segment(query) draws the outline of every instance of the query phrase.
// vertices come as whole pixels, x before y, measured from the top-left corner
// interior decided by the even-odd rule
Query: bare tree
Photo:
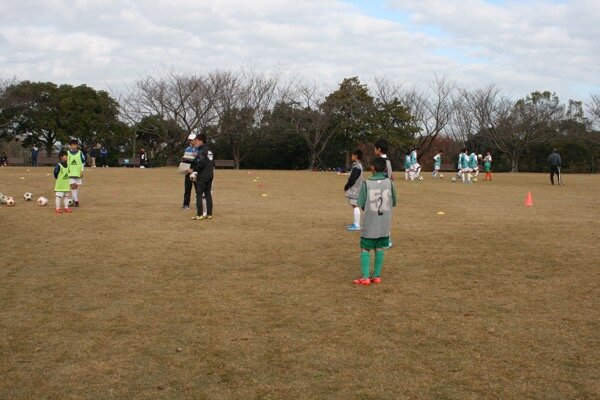
[[[223,73],[218,71],[207,75],[189,74],[180,74],[170,71],[164,77],[158,78],[150,76],[138,81],[122,106],[123,116],[131,122],[141,122],[145,117],[157,116],[164,121],[173,121],[182,129],[178,130],[169,129],[164,144],[168,149],[168,159],[174,158],[178,147],[185,143],[186,138],[190,133],[204,129],[218,120],[217,103],[223,89]],[[162,129],[165,127],[155,127],[155,129]]]
[[[223,74],[221,83],[222,89],[219,96],[216,109],[219,119],[218,134],[229,143],[236,168],[239,168],[241,161],[255,148],[262,143],[257,133],[266,112],[272,108],[277,94],[278,76],[271,76],[253,71],[243,71],[238,74],[229,73]]]
[[[429,91],[425,92],[414,89],[408,90],[402,93],[401,98],[402,103],[408,108],[415,122],[416,126],[419,130],[415,137],[415,144],[420,150],[419,158],[424,154],[428,152],[434,144],[437,137],[443,132],[450,122],[453,114],[453,94],[455,91],[455,84],[444,78],[437,77],[429,87]]]
[[[592,119],[596,124],[600,125],[600,94],[593,94],[591,96],[589,104],[587,105],[587,109]]]
[[[316,83],[310,83],[300,82],[295,85],[294,100],[289,103],[292,109],[292,117],[295,131],[305,142],[309,149],[309,169],[313,169],[317,164],[320,157],[329,144],[331,140],[336,133],[334,129],[327,129],[331,120],[331,116],[328,110],[324,105],[325,101],[325,97]]]

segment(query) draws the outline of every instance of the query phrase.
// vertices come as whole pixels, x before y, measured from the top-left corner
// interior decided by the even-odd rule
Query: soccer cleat
[[[366,286],[371,284],[371,280],[367,278],[359,278],[361,279],[357,279],[353,280],[353,283],[357,285],[362,285]]]
[[[350,224],[352,225],[349,225],[345,228],[349,231],[360,231],[361,228],[358,226],[354,224]]]
[[[203,220],[207,218],[201,215],[199,217],[198,215],[193,217],[190,219],[195,220]]]
[[[183,210],[187,210],[191,208],[190,207],[186,205],[184,205],[180,208]]]
[[[73,205],[75,207],[79,207],[79,201],[75,201]]]
[[[379,277],[375,277],[370,279],[370,283],[375,284],[377,284],[381,283],[382,279]]]
[[[71,208],[65,208],[65,212],[68,213],[72,213],[73,212]]]
[[[207,215],[206,214],[205,219],[213,219],[213,216],[211,215]]]
[[[59,214],[62,213],[62,209],[58,208],[56,208],[55,211],[55,213]]]

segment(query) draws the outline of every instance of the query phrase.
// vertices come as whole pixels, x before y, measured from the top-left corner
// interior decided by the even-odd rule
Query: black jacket
[[[214,167],[213,154],[206,145],[203,145],[198,148],[198,153],[196,157],[191,164],[191,169],[198,173],[197,179],[201,181],[208,181],[213,179],[213,173]]]

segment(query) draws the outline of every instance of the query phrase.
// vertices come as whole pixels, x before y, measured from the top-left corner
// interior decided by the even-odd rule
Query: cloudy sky
[[[600,0],[555,1],[411,0],[144,0],[59,0],[33,1],[0,0],[0,77],[76,84],[85,83],[98,89],[120,88],[148,74],[159,75],[170,69],[201,72],[216,69],[252,68],[256,70],[282,73],[316,81],[333,88],[345,77],[356,76],[367,83],[377,76],[411,86],[424,87],[437,76],[449,78],[468,88],[496,83],[508,97],[522,97],[534,90],[554,90],[564,101],[568,98],[587,100],[591,93],[600,93]]]

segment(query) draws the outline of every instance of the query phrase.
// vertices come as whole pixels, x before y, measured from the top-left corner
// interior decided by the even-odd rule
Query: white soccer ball
[[[452,177],[451,180],[452,182],[456,182],[457,178],[456,180],[456,177]]]
[[[474,177],[472,180],[473,182],[477,182],[478,180],[478,179]]]
[[[478,154],[478,158],[480,159],[484,158],[482,156],[482,154]]]
[[[424,180],[423,176],[419,176],[419,178],[417,178],[421,181]]]
[[[442,174],[440,174],[439,177],[442,178],[445,176]]]
[[[198,175],[196,171],[195,171],[190,174],[190,179],[193,183],[194,182],[197,180],[197,175]]]
[[[67,202],[68,206],[71,207],[73,206],[74,202],[75,201],[71,198],[69,198]]]
[[[37,199],[37,204],[40,206],[46,206],[48,202],[47,198],[46,198],[42,196]]]
[[[4,203],[8,206],[13,206],[15,205],[15,201],[13,197],[6,197],[6,203]]]
[[[31,201],[33,197],[33,194],[30,192],[26,192],[25,194],[24,192],[23,198],[27,201]]]

